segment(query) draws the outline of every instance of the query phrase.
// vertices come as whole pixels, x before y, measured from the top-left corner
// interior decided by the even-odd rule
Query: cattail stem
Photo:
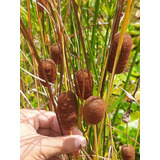
[[[94,160],[98,160],[98,150],[97,139],[96,126],[97,125],[92,126],[94,127],[94,139],[95,145],[96,157],[95,156]]]
[[[80,144],[80,148],[89,160],[93,160],[91,158],[88,154],[82,147]]]
[[[100,91],[102,87],[103,77],[104,79],[105,68],[108,58],[108,47],[107,49],[104,61],[102,70],[101,77],[98,89],[97,96],[99,96]]]
[[[128,123],[126,123],[126,141],[127,147],[129,143],[128,138]]]

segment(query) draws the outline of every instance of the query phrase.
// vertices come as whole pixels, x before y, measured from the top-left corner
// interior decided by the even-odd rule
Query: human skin
[[[60,128],[59,127],[55,113],[50,111],[39,110],[25,109],[21,109],[20,112],[20,159],[23,160],[58,160],[57,155],[60,154],[66,154],[76,152],[80,151],[79,150],[80,145],[82,145],[82,147],[86,146],[86,140],[83,136],[82,132],[76,128],[72,130],[73,135],[69,135],[69,131],[67,131],[63,130],[65,136],[61,136]]]

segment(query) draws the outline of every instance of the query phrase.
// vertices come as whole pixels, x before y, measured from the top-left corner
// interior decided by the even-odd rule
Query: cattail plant
[[[70,134],[72,134],[72,128],[73,130],[76,126],[78,121],[78,105],[76,97],[74,93],[70,91],[66,92],[62,92],[59,96],[58,101],[58,112],[63,129],[70,131]],[[76,157],[74,152],[73,155],[73,159],[76,160]]]
[[[135,150],[133,146],[132,145],[128,145],[126,144],[122,146],[121,153],[123,160],[134,160],[135,158]]]
[[[128,61],[129,56],[132,48],[132,40],[131,36],[127,33],[125,33],[122,46],[119,58],[116,69],[115,74],[119,74],[123,72],[124,68],[125,68]],[[107,68],[108,72],[112,73],[113,66],[114,62],[117,49],[119,41],[120,35],[122,33],[118,32],[120,33],[116,33],[113,39],[113,43],[112,44],[111,49],[108,60],[108,64]]]
[[[52,83],[54,83],[56,79],[56,67],[55,63],[52,59],[48,59],[44,60],[46,59],[41,59],[42,66],[45,72],[49,82]],[[39,76],[40,78],[44,79],[41,68],[39,67],[41,66],[38,66]],[[40,81],[42,85],[46,87],[47,86],[46,82]]]
[[[76,76],[75,81],[75,85],[76,93],[79,98],[82,98],[83,86],[84,84],[84,99],[88,99],[86,98],[90,97],[93,93],[92,94],[93,90],[93,78],[91,73],[89,71],[89,76],[87,70],[83,70],[81,69],[77,71],[75,75]],[[83,81],[84,79],[84,83],[83,85]],[[90,77],[90,81],[89,79]]]
[[[53,44],[51,47],[51,52],[50,56],[53,61],[57,64],[61,64],[62,62],[62,54],[60,49],[58,45],[59,44]]]
[[[69,130],[69,131],[76,127],[78,119],[78,105],[76,97],[74,93],[70,91],[66,92],[62,92],[59,96],[58,101],[58,111],[60,118],[62,126],[65,130]]]
[[[104,118],[106,109],[106,104],[104,100],[102,98],[94,96],[90,96],[86,101],[83,112],[83,115],[86,122],[90,124],[97,124]]]

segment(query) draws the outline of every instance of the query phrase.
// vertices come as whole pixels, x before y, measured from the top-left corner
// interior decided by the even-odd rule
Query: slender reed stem
[[[129,143],[128,138],[128,123],[126,123],[126,141],[127,147]]]
[[[139,133],[140,127],[140,119],[139,117],[138,124],[138,128],[136,134],[136,139],[135,137],[136,141],[137,141]],[[134,148],[135,149],[137,143],[135,141]]]
[[[82,147],[81,145],[80,148],[89,160],[92,160],[90,156],[88,154]]]
[[[97,139],[96,126],[97,125],[92,126],[94,127],[94,137],[95,147],[96,155],[95,160],[98,160],[98,150]]]
[[[108,58],[108,47],[107,49],[104,61],[102,70],[101,77],[98,89],[97,94],[98,97],[102,86],[102,84],[104,77],[105,72],[105,68]],[[103,97],[102,95],[101,97]]]

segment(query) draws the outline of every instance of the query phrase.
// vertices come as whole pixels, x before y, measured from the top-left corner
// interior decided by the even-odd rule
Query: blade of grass
[[[22,48],[23,50],[20,49],[20,51],[23,55],[24,59],[23,60],[25,65],[25,61],[27,60],[27,61],[32,69],[33,69],[33,65],[31,63],[29,59],[26,55],[24,51],[23,46]]]
[[[24,94],[24,88],[23,79],[21,77],[21,72],[20,75],[20,89]],[[25,103],[24,97],[22,95],[22,101]]]
[[[98,13],[99,9],[99,0],[96,0],[95,5],[95,10],[93,23],[94,24],[98,23],[97,22]],[[97,25],[94,25],[93,28],[91,42],[91,48],[94,54],[95,39],[95,34]]]
[[[91,55],[90,59],[91,57],[93,64],[92,62],[94,73],[96,73],[95,76],[96,74],[97,83],[99,83],[98,73],[97,73],[95,64],[92,52],[91,47],[89,43],[89,40],[86,32],[85,31],[86,37],[88,47],[88,51],[89,55]]]
[[[19,68],[23,70],[23,71],[36,79],[41,80],[39,81],[47,82],[45,80],[38,77],[32,74],[23,68],[21,67]],[[54,85],[53,84],[49,82],[50,85]]]
[[[20,89],[20,92],[22,95],[26,100],[32,109],[34,109],[34,108],[28,99],[22,91]]]

